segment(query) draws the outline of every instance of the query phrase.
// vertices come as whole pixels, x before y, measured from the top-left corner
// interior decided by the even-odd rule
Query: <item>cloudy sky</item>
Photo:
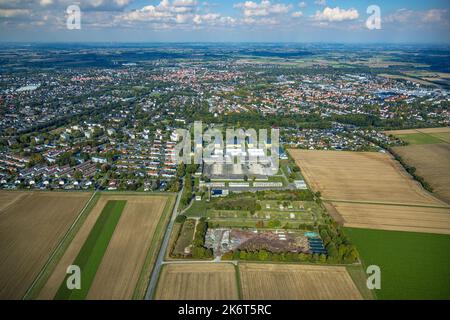
[[[77,42],[248,42],[374,42],[413,43],[450,43],[450,0],[307,0],[303,1],[285,0],[89,0],[0,0],[0,41]],[[67,8],[75,3],[81,10],[81,29],[68,29],[67,24],[68,17]],[[381,29],[368,29],[366,23],[372,12],[367,12],[369,5],[378,5],[381,13]]]

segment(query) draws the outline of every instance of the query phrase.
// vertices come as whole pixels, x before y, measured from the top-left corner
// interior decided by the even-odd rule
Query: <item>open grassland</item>
[[[88,293],[101,261],[119,220],[126,203],[126,201],[111,200],[107,202],[83,246],[72,264],[79,267],[81,271],[81,290],[68,290],[66,282],[69,275],[68,274],[61,284],[55,298],[59,300],[77,300],[84,299]]]
[[[320,266],[304,265],[270,264],[263,263],[259,264],[243,263],[239,265],[242,288],[243,299],[252,300],[336,300],[340,299],[349,300],[358,300],[363,298],[352,280],[345,267]]]
[[[289,150],[306,179],[315,191],[320,191],[324,198],[334,200],[367,201],[390,203],[434,205],[443,205],[443,203],[428,193],[404,171],[400,164],[387,154],[368,152],[309,151],[305,150]]]
[[[416,173],[427,181],[432,187],[435,194],[446,202],[450,203],[450,144],[442,143],[437,144],[413,145],[402,147],[395,147],[394,150],[407,164],[416,168]]]
[[[232,264],[220,263],[189,263],[185,264],[172,264],[164,265],[158,283],[157,289],[155,295],[155,300],[235,300],[239,298],[238,291],[238,286],[235,268]]]
[[[145,286],[149,278],[165,226],[175,200],[173,196],[159,195],[105,193],[101,194],[78,232],[59,261],[37,297],[41,299],[53,299],[65,276],[67,266],[71,265],[79,253],[88,238],[88,236],[99,218],[104,207],[110,201],[126,201],[126,204],[96,273],[86,297],[90,299],[121,299],[142,298],[145,290]]]
[[[409,231],[435,233],[450,234],[450,208],[440,208],[413,206],[373,204],[340,202],[335,202],[331,204],[337,210],[344,220],[344,226],[351,227],[388,230]]]
[[[379,299],[450,299],[450,255],[448,249],[450,245],[450,236],[433,234],[408,232],[374,230],[348,228],[344,229],[352,242],[356,245],[365,266],[378,265],[381,269],[381,290],[376,290],[376,294]]]
[[[49,258],[53,251],[78,215],[91,195],[90,193],[46,192],[14,192],[0,191],[1,202],[0,219],[0,299],[21,299]]]

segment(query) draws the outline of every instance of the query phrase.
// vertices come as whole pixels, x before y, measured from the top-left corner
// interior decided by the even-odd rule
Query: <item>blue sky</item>
[[[365,43],[376,42],[403,43],[450,43],[450,1],[446,0],[390,0],[306,0],[302,1],[288,0],[101,0],[0,0],[0,41],[85,42],[263,42],[357,42]],[[68,29],[66,8],[72,4],[78,4],[81,11],[81,29]],[[369,16],[366,11],[370,5],[377,5],[381,11],[380,29],[367,29],[366,22]]]

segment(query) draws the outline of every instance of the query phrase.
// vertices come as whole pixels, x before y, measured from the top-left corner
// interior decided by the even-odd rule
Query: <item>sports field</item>
[[[67,298],[82,299],[123,299],[142,298],[153,264],[167,220],[174,203],[174,197],[162,195],[110,194],[101,194],[78,232],[48,278],[38,296],[39,299]],[[93,276],[89,287],[76,294],[59,296],[61,288],[64,284],[66,268],[79,258],[83,253],[93,234],[100,233],[103,240],[108,238],[107,246],[98,246],[92,250],[95,254],[97,268],[89,269]],[[104,214],[109,217],[108,222],[102,222]],[[98,226],[99,224],[104,225],[100,232]],[[111,228],[113,231],[110,235]]]
[[[90,193],[48,192],[16,192],[0,191],[0,299],[21,299],[47,261],[58,244],[78,215],[91,195]]]
[[[402,157],[407,164],[416,168],[416,173],[427,181],[433,189],[433,193],[448,203],[450,203],[450,144],[446,143],[413,145],[398,147],[393,148],[396,153]]]
[[[239,267],[242,286],[242,291],[243,299],[252,300],[361,300],[362,296],[348,273],[345,267],[323,266],[301,265],[254,263],[241,263]]]
[[[239,298],[238,291],[238,286],[235,268],[232,264],[220,263],[189,263],[185,264],[172,264],[164,265],[159,279],[157,289],[155,295],[155,300],[234,300]]]
[[[379,299],[450,299],[450,255],[448,249],[450,245],[450,235],[444,235],[408,232],[373,230],[349,228],[345,228],[346,233],[354,244],[356,245],[365,266],[378,265],[381,269],[381,290],[376,290],[376,294]]]

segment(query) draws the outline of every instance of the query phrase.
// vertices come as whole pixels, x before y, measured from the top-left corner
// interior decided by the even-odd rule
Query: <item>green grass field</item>
[[[399,138],[412,145],[425,144],[432,144],[445,142],[440,139],[431,135],[422,133],[415,133],[413,134],[409,134],[397,135]]]
[[[435,133],[431,134],[432,136],[437,138],[443,141],[440,142],[443,142],[450,143],[450,132],[441,132],[439,133]]]
[[[446,235],[406,232],[345,228],[345,232],[356,246],[363,261],[365,267],[372,265],[378,265],[381,269],[381,289],[376,291],[376,296],[381,299],[450,299],[450,255],[449,251],[450,245],[450,236]]]
[[[55,296],[56,300],[83,300],[87,295],[98,268],[119,220],[127,201],[112,200],[107,202],[95,224],[72,265],[80,266],[81,272],[81,289],[68,290],[66,283],[67,279],[70,275],[67,275],[64,280]]]
[[[174,255],[183,255],[184,253],[184,249],[191,244],[194,237],[194,236],[196,221],[192,219],[187,219],[189,220],[186,220],[182,227],[180,234],[177,240],[176,241],[175,246],[173,252]]]

